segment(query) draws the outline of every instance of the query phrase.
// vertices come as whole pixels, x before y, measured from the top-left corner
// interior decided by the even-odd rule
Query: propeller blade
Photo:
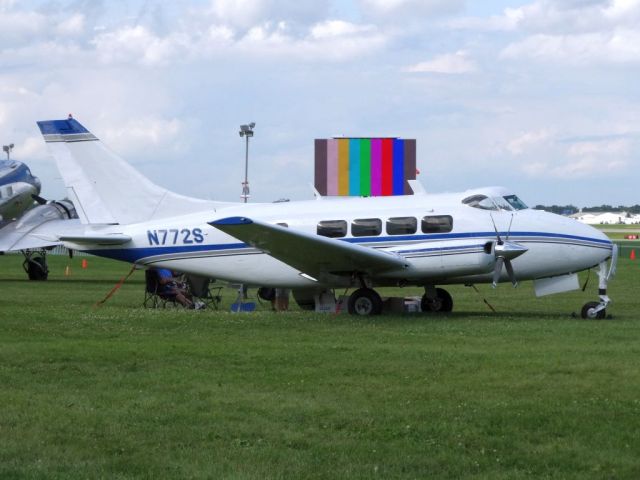
[[[506,259],[504,263],[508,274],[509,278],[515,288],[518,284],[518,283],[515,277],[514,271],[510,260]]]
[[[504,257],[497,257],[493,274],[493,280],[492,285],[495,289],[496,288],[500,278],[504,261]]]

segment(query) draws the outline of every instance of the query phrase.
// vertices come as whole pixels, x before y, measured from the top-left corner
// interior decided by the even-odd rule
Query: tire
[[[274,288],[264,287],[260,287],[257,292],[258,297],[266,301],[270,302],[274,300],[276,295],[275,294],[275,290]]]
[[[367,288],[361,288],[352,293],[348,301],[348,312],[353,315],[379,315],[382,311],[382,300],[378,294],[374,290]]]
[[[423,312],[445,313],[453,311],[453,300],[450,294],[445,290],[437,287],[436,292],[436,297],[430,300],[425,293],[422,298],[421,303],[421,308]]]
[[[584,319],[602,319],[606,318],[606,310],[604,309],[596,313],[595,309],[599,304],[599,302],[587,302],[583,307],[581,311],[581,317]]]
[[[28,260],[25,260],[25,269],[27,273],[29,280],[36,281],[43,281],[47,280],[49,271],[47,265],[46,258],[42,256],[35,256]]]

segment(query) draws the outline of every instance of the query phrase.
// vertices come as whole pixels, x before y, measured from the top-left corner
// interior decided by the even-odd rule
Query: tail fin
[[[50,152],[56,161],[69,195],[75,206],[82,223],[127,224],[207,210],[214,210],[227,204],[191,198],[171,192],[154,184],[108,148],[94,135],[73,118],[63,120],[38,121],[38,125]]]

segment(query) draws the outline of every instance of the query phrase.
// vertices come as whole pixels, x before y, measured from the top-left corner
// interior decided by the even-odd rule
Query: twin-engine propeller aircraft
[[[45,215],[49,219],[52,214],[51,209],[62,212],[61,207],[68,211],[74,207],[68,202],[57,202],[53,205],[40,197],[41,183],[38,177],[34,176],[26,164],[7,158],[7,160],[0,160],[0,227],[5,236],[17,228],[24,231],[26,225],[32,224],[35,218],[39,218]],[[22,249],[25,260],[23,265],[30,279],[35,280],[46,280],[48,273],[44,245],[39,245],[34,249]],[[12,144],[3,147],[8,156],[14,144]],[[70,216],[61,214],[56,218],[70,218]]]
[[[376,287],[414,284],[425,288],[421,307],[427,311],[452,311],[453,299],[441,285],[534,281],[538,295],[567,291],[579,287],[576,273],[599,265],[600,301],[587,303],[581,311],[584,318],[603,318],[610,301],[606,293],[607,282],[615,271],[617,249],[606,236],[594,228],[554,214],[530,209],[511,191],[494,187],[452,194],[425,194],[415,182],[413,196],[361,198],[345,197],[270,204],[239,204],[198,200],[175,194],[155,185],[109,150],[74,118],[37,122],[77,210],[79,220],[50,220],[13,241],[12,249],[20,248],[21,243],[38,240],[62,242],[69,248],[145,266],[163,267],[247,285],[291,288],[298,303],[308,307],[320,293],[332,288],[357,287],[348,300],[348,311],[353,314],[379,314],[383,304]]]

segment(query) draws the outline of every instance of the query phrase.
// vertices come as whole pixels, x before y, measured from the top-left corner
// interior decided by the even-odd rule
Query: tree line
[[[616,207],[614,206],[603,204],[604,205],[589,207],[582,207],[582,213],[596,213],[611,212],[615,213],[626,212],[630,214],[640,214],[640,205],[626,206],[620,205]],[[549,206],[541,205],[536,205],[534,209],[542,210],[563,215],[569,215],[577,213],[581,210],[573,205],[553,205]]]

